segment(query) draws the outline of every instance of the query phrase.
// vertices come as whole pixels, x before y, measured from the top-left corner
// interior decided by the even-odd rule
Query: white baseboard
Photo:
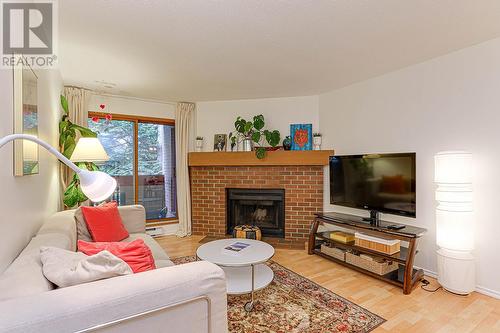
[[[492,297],[498,299],[500,299],[500,292],[480,286],[476,286],[475,291],[481,294]],[[422,268],[424,272],[424,275],[430,277],[437,279],[437,272],[435,272]],[[416,267],[414,268],[420,268],[418,267],[414,266]]]
[[[480,286],[476,286],[476,292],[480,293],[484,295],[492,297],[498,299],[500,299],[500,292],[498,291],[493,290]]]
[[[177,233],[179,225],[178,223],[174,224],[171,224],[163,226],[164,234],[165,235],[175,235]]]

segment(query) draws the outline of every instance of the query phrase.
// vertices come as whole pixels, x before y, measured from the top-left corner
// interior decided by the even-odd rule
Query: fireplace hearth
[[[234,227],[245,224],[258,226],[261,230],[263,236],[285,238],[285,189],[248,189],[226,188],[226,194],[227,202],[226,206],[227,210],[227,222],[226,224],[227,234],[232,234]]]

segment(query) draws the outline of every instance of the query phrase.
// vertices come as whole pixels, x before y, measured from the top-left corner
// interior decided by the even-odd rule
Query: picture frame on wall
[[[19,134],[27,134],[38,137],[38,77],[31,67],[24,63],[24,61],[19,61],[13,69],[14,85],[14,133]],[[39,147],[36,143],[25,140],[18,140],[14,142],[14,176],[21,176],[39,174]]]
[[[290,124],[290,133],[292,141],[291,150],[312,150],[312,143],[313,139],[312,134],[312,124]]]
[[[227,147],[227,134],[215,134],[214,137],[214,151],[220,151],[218,152],[225,151],[226,151]]]

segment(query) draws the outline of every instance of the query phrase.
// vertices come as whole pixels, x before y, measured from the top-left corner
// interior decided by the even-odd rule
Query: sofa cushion
[[[78,250],[88,255],[93,255],[105,250],[106,250],[125,261],[130,267],[134,273],[137,273],[155,269],[156,268],[154,258],[150,249],[144,242],[142,239],[137,239],[131,242],[87,242],[79,240],[78,243]]]
[[[66,237],[58,233],[48,233],[38,235],[32,239],[28,245],[7,269],[0,277],[0,300],[2,300],[36,294],[54,289],[54,285],[44,277],[42,269],[42,265],[40,257],[40,248],[43,246],[51,246],[67,250],[71,250],[73,247],[72,241]]]
[[[140,205],[129,205],[125,206],[119,206],[118,209],[120,215],[122,219],[122,222],[125,228],[130,234],[137,233],[145,233],[145,220],[146,216],[144,207]],[[77,235],[77,239],[89,242],[93,241],[90,233],[88,229],[82,212],[81,207],[74,211],[74,218],[76,222]]]
[[[169,260],[158,259],[160,260],[155,260],[155,265],[157,269],[167,267],[174,266],[173,262]]]
[[[80,252],[74,252],[52,247],[41,247],[40,252],[41,261],[43,266],[43,272],[46,278],[59,287],[66,287],[113,277],[118,276],[132,274],[131,268],[121,259],[107,251],[102,251],[94,255],[88,256]]]
[[[76,251],[76,245],[77,237],[76,225],[74,222],[74,210],[69,210],[67,211],[63,211],[56,213],[47,219],[39,230],[37,235],[55,233],[60,234],[69,239],[72,247],[68,250]]]
[[[74,214],[74,218],[76,223],[77,235],[77,240],[81,240],[89,242],[93,241],[92,240],[92,238],[88,230],[82,211],[80,206],[79,208],[75,210]]]

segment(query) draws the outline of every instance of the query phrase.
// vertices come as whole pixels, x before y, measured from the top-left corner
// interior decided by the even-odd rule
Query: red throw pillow
[[[95,242],[115,242],[120,241],[128,237],[129,235],[123,224],[116,202],[110,202],[94,207],[80,207],[90,234]]]
[[[156,268],[153,256],[150,248],[146,245],[142,239],[137,239],[131,242],[86,242],[78,239],[78,250],[87,255],[93,255],[105,250],[120,258],[128,264],[134,273],[152,270]]]

